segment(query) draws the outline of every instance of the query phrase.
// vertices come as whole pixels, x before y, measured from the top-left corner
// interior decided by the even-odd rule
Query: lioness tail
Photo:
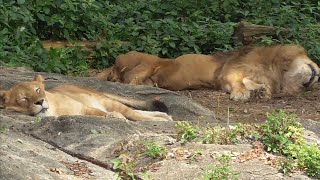
[[[124,97],[117,95],[106,93],[104,93],[105,96],[111,99],[122,103],[126,105],[137,109],[144,110],[153,111],[168,112],[168,107],[162,102],[156,98],[152,100],[147,101],[132,99],[133,98]]]

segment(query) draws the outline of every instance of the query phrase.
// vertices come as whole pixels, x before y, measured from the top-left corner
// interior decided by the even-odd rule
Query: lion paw
[[[250,97],[250,91],[249,91],[245,89],[240,89],[242,90],[233,90],[230,94],[230,99],[237,101],[239,100],[244,101],[248,100]]]
[[[254,97],[260,99],[271,99],[271,88],[269,86],[265,86],[265,87],[258,89],[252,90],[251,93],[252,97]]]

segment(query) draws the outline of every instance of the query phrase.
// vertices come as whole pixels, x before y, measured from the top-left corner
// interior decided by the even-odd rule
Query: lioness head
[[[0,90],[0,103],[4,108],[29,115],[35,116],[45,112],[48,108],[48,104],[45,93],[44,89],[43,78],[41,75],[36,75],[33,81],[27,82],[22,82],[18,83],[8,90]]]

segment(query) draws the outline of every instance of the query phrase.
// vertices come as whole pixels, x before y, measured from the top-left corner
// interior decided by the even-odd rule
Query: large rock
[[[83,86],[93,88],[98,90],[103,91],[109,92],[128,97],[139,99],[151,99],[157,96],[168,106],[169,110],[169,114],[173,115],[175,120],[198,121],[198,120],[205,121],[209,123],[216,123],[217,121],[215,118],[214,113],[208,109],[198,104],[184,96],[178,94],[174,92],[158,88],[151,87],[145,86],[132,86],[124,84],[102,81],[95,80],[94,78],[82,77],[72,77],[49,73],[37,73],[43,75],[45,79],[46,88],[51,88],[58,85],[65,84],[71,84]],[[7,68],[0,67],[1,74],[0,75],[0,87],[4,88],[8,88],[17,82],[22,81],[31,81],[36,73],[32,71],[22,68],[17,69]]]
[[[134,163],[133,170],[145,169],[151,179],[202,179],[207,168],[216,163],[211,156],[215,153],[222,154],[226,152],[237,154],[251,149],[251,145],[247,144],[239,145],[205,145],[198,143],[191,143],[183,146],[175,141],[176,131],[175,122],[135,122],[113,118],[104,118],[85,116],[67,116],[38,118],[7,111],[0,110],[0,179],[117,179],[117,169],[113,169],[111,161],[118,158],[120,154],[125,154],[128,168],[130,162]],[[139,99],[148,99],[158,96],[169,108],[169,112],[173,117],[175,121],[184,120],[205,126],[223,124],[214,117],[214,113],[185,97],[170,91],[157,88],[138,86],[134,87],[122,84],[97,81],[91,78],[70,77],[55,74],[41,73],[46,79],[46,84],[48,88],[64,83],[76,84]],[[276,168],[272,167],[257,159],[242,163],[231,163],[232,168],[240,174],[240,179],[308,179],[307,175],[296,173],[291,178],[279,173]],[[35,73],[29,70],[0,68],[0,87],[8,88],[18,81],[24,81],[32,79]],[[165,145],[169,152],[168,157],[162,160],[157,159],[146,156],[144,152],[144,143],[152,141]],[[312,135],[312,141],[319,139],[316,135]]]

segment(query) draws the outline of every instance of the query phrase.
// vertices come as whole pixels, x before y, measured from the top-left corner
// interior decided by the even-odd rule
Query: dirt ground
[[[266,120],[266,113],[281,109],[285,110],[287,112],[292,112],[296,114],[299,118],[304,119],[309,119],[314,120],[320,122],[320,83],[316,83],[311,90],[303,92],[302,93],[290,96],[278,95],[269,100],[261,99],[251,99],[247,102],[243,102],[235,101],[229,99],[229,94],[217,91],[209,90],[196,90],[180,91],[180,93],[191,98],[197,102],[215,112],[217,116],[227,120],[228,116],[228,108],[229,110],[229,118],[230,122],[255,123],[262,122]]]

